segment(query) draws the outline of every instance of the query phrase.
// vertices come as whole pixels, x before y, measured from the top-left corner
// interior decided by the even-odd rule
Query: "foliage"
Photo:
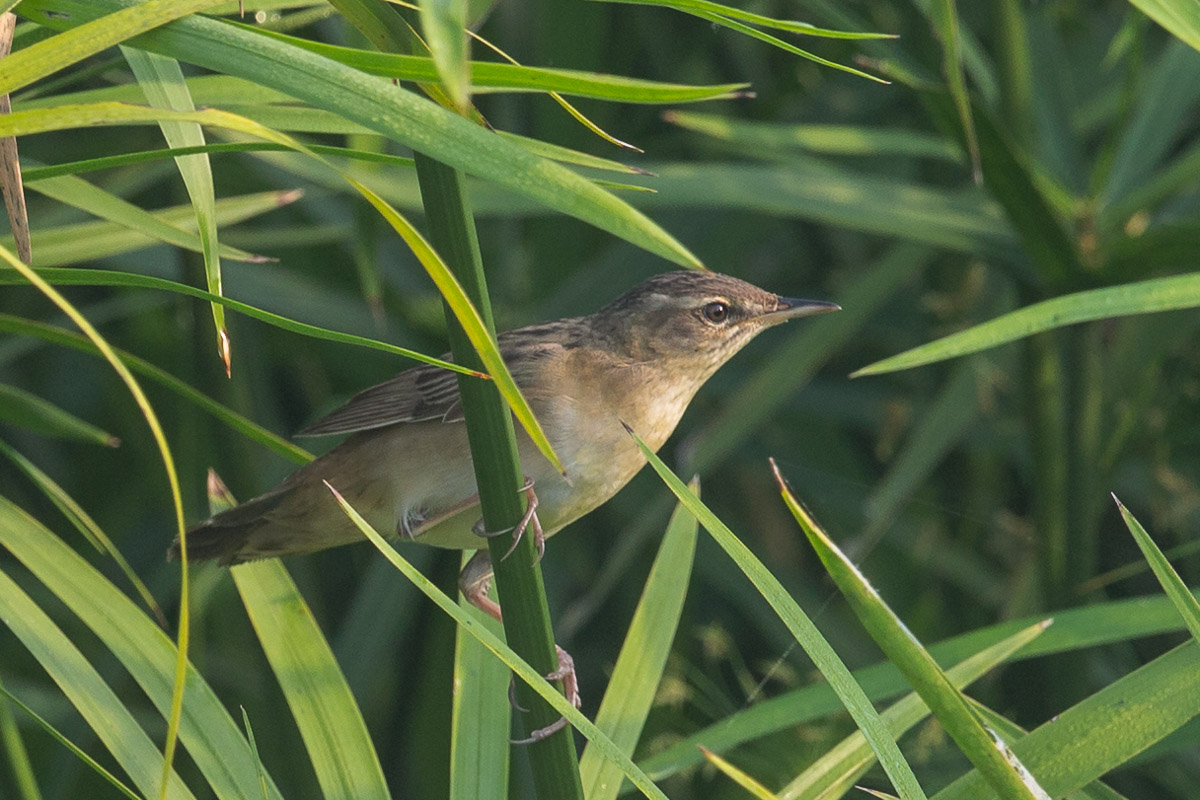
[[[1200,783],[1194,547],[1200,523],[1200,295],[1194,258],[1200,229],[1200,25],[1190,0],[957,4],[943,0],[805,4],[803,23],[780,3],[422,3],[406,27],[375,3],[274,0],[237,4],[212,0],[25,0],[0,86],[13,100],[0,132],[19,135],[36,274],[0,267],[0,686],[0,796],[341,797],[528,796],[524,751],[497,751],[509,723],[495,633],[422,599],[453,594],[459,554],[404,547],[390,557],[416,585],[367,544],[245,568],[194,567],[185,578],[161,557],[175,530],[172,463],[188,521],[205,516],[210,466],[245,498],[268,489],[310,454],[283,440],[325,409],[446,346],[442,291],[463,320],[495,319],[500,329],[593,310],[644,276],[699,261],[781,293],[837,300],[846,311],[768,333],[710,381],[661,455],[681,475],[702,474],[704,504],[656,462],[685,505],[667,525],[674,497],[649,469],[607,505],[551,540],[543,567],[557,637],[579,663],[589,744],[583,760],[588,797],[615,797],[622,774],[674,798],[748,796],[730,777],[781,797],[838,797],[857,784],[900,796],[978,797],[987,791],[977,742],[960,750],[926,714],[926,701],[952,732],[989,730],[1051,796],[1190,798]],[[473,309],[424,238],[413,150],[467,174],[493,308]],[[778,495],[767,456],[790,481],[810,544]],[[484,364],[498,365],[485,324],[471,323]],[[463,19],[517,64],[462,34]],[[627,643],[657,645],[638,660]]]

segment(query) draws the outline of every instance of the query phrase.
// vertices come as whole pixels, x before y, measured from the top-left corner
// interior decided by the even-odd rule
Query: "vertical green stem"
[[[1069,526],[1068,467],[1069,461],[1068,428],[1066,416],[1066,384],[1058,336],[1054,333],[1045,333],[1032,337],[1029,342],[1033,409],[1032,413],[1034,454],[1034,513],[1039,541],[1043,550],[1043,601],[1053,607],[1068,594]]]
[[[485,525],[489,531],[515,527],[523,513],[520,490],[523,483],[512,418],[493,383],[469,378],[458,381]],[[418,178],[430,229],[431,242],[453,272],[491,330],[494,326],[473,220],[462,174],[417,152],[416,159]],[[537,670],[547,674],[558,667],[548,608],[532,536],[525,536],[510,558],[503,558],[511,540],[499,536],[489,541],[499,596],[504,609],[505,637],[512,648]],[[537,795],[543,799],[583,800],[574,742],[569,728],[529,747]],[[525,684],[517,682],[517,700],[530,711],[523,717],[530,730],[547,726],[558,719],[558,714]],[[482,368],[471,344],[449,309],[445,310],[452,352],[457,363]]]

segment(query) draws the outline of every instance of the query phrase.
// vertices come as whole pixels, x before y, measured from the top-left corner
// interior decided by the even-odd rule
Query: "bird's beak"
[[[840,306],[834,303],[803,299],[778,297],[776,309],[765,313],[762,317],[768,324],[777,324],[795,318],[837,311],[841,310]]]

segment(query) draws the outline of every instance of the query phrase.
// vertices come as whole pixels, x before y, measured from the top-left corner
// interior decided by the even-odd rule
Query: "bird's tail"
[[[252,534],[268,523],[266,516],[286,496],[286,491],[277,490],[217,514],[187,531],[187,554],[189,563],[214,560],[227,567],[273,554],[259,551],[252,546]],[[179,560],[181,555],[180,541],[177,536],[167,551],[167,560],[172,561]]]

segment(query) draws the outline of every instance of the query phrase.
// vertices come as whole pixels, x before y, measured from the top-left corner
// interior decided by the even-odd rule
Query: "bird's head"
[[[676,271],[655,276],[638,285],[593,315],[592,328],[624,355],[633,360],[688,371],[703,381],[762,330],[794,318],[839,310],[834,303],[781,297],[739,279],[717,273],[696,271]]]

